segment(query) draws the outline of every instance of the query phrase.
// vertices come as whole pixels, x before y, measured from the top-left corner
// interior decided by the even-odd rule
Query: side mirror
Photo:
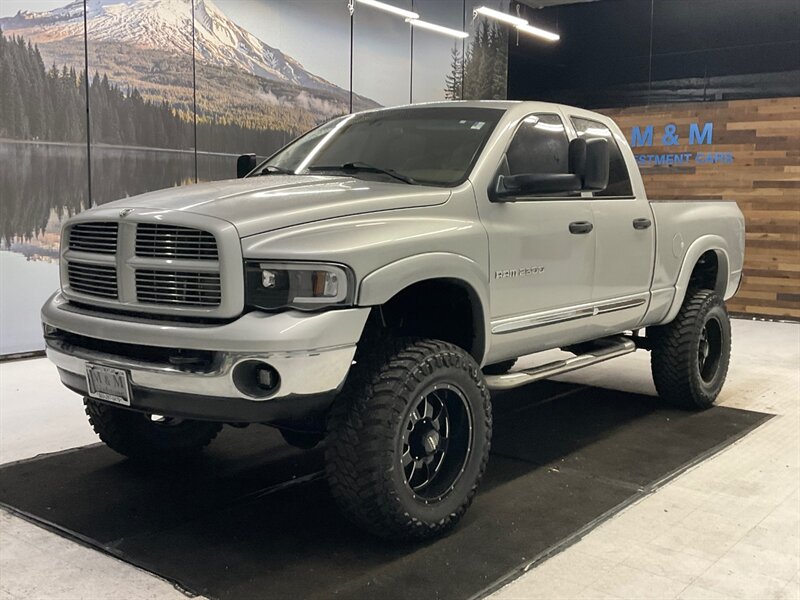
[[[256,154],[245,154],[238,157],[237,162],[237,178],[243,178],[253,170],[257,165]]]
[[[587,140],[579,137],[570,142],[569,149],[569,171],[581,179],[581,191],[601,191],[608,186],[610,162],[608,144],[606,139],[598,138]]]
[[[577,138],[570,142],[568,150],[568,174],[535,173],[527,173],[510,176],[498,175],[494,188],[490,190],[490,200],[501,202],[513,197],[549,194],[562,194],[586,191],[601,191],[608,186],[610,163],[608,141],[602,138],[589,139]]]

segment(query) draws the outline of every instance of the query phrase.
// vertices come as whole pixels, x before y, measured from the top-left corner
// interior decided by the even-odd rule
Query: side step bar
[[[620,356],[634,352],[637,348],[633,340],[622,336],[615,336],[595,341],[596,347],[586,353],[562,360],[556,361],[521,371],[497,375],[485,375],[486,386],[493,391],[508,390],[557,375],[572,371],[595,364]]]

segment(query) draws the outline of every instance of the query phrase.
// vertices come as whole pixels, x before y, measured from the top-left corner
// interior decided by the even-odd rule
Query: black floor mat
[[[548,381],[494,396],[495,418],[493,453],[480,493],[458,528],[446,538],[422,545],[391,545],[360,533],[339,516],[319,472],[322,467],[321,451],[301,452],[287,447],[275,431],[258,425],[244,430],[226,428],[201,462],[173,471],[138,466],[97,445],[0,466],[0,504],[38,523],[160,575],[188,591],[214,598],[430,598],[465,598],[481,594],[513,576],[522,567],[642,495],[667,478],[706,457],[770,417],[760,413],[724,408],[695,413],[665,409],[655,398]]]

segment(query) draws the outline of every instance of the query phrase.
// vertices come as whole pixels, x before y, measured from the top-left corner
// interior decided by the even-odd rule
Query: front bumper
[[[131,408],[161,414],[236,422],[273,421],[294,412],[289,402],[300,412],[319,402],[328,402],[342,386],[353,360],[357,343],[369,313],[368,307],[312,313],[290,311],[274,314],[250,312],[231,322],[210,324],[164,321],[96,312],[69,304],[60,293],[55,293],[42,308],[42,318],[46,331],[47,356],[58,366],[63,384],[80,393],[86,393],[85,371],[87,362],[123,369],[129,373],[132,392]],[[234,369],[243,362],[253,360],[267,363],[279,373],[280,383],[271,393],[256,398],[241,390],[234,381]],[[205,352],[209,358],[204,364],[179,364],[167,359],[171,350]]]

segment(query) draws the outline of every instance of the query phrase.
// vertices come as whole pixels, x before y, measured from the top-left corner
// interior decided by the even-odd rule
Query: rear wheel
[[[723,300],[712,290],[689,290],[683,305],[675,319],[669,324],[648,330],[648,336],[652,337],[651,368],[655,385],[660,397],[677,406],[694,409],[705,409],[713,405],[724,383],[729,365],[731,346],[731,331],[729,318]]]
[[[86,413],[93,428],[103,442],[117,452],[132,459],[168,462],[190,458],[200,453],[216,436],[222,428],[221,423],[189,420],[142,413],[117,407],[86,397],[84,401]]]
[[[377,351],[365,353],[358,359],[344,392],[336,401],[329,416],[326,455],[326,474],[334,496],[344,514],[357,525],[381,537],[398,540],[428,538],[441,534],[454,526],[468,508],[483,474],[488,457],[491,433],[491,414],[490,399],[477,364],[464,350],[448,343],[432,340],[383,342]]]

